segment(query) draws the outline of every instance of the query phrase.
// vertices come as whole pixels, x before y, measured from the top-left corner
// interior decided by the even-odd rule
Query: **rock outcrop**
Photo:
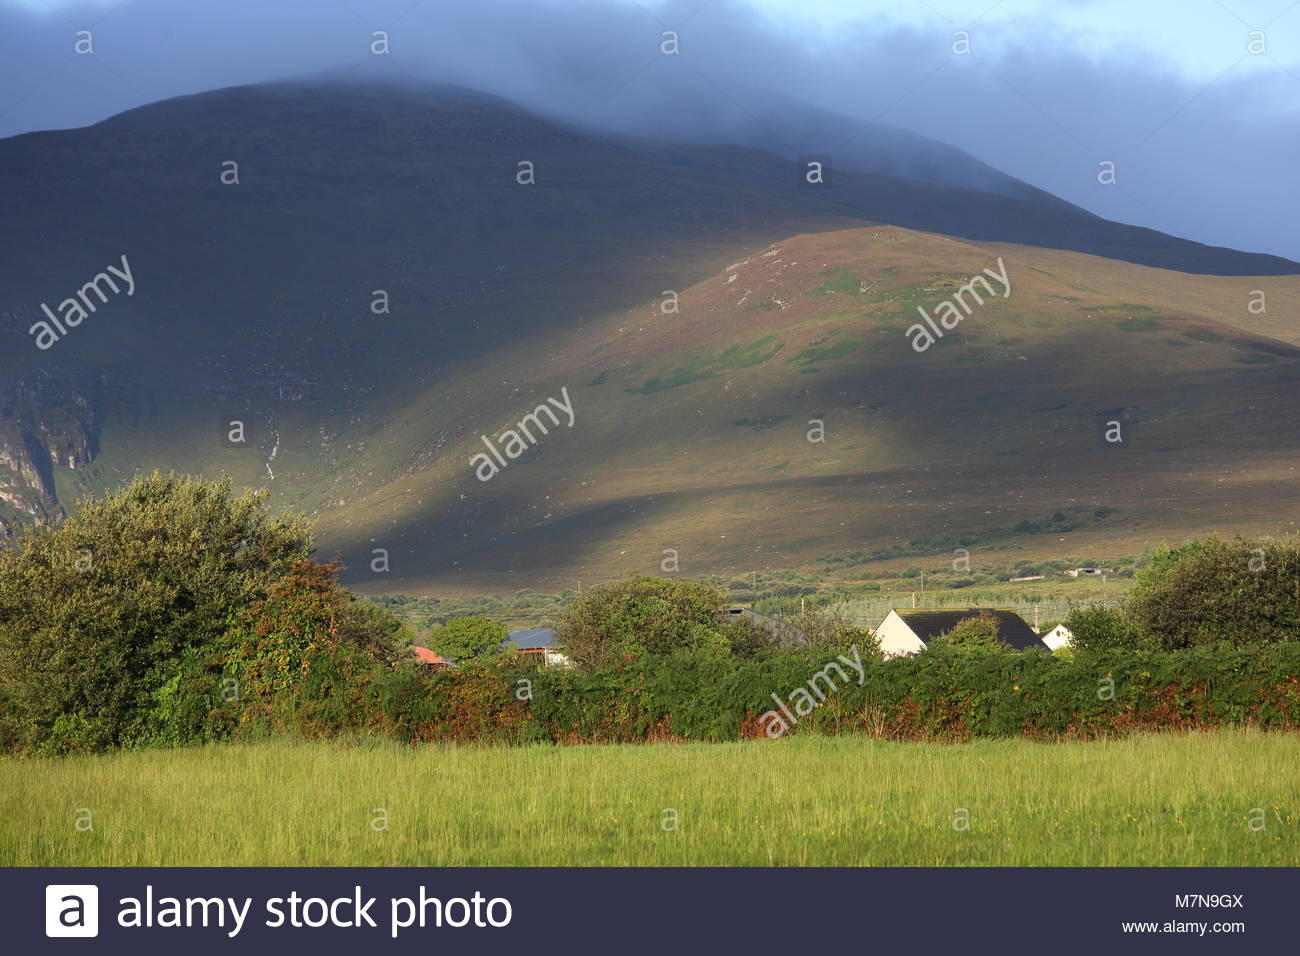
[[[100,422],[88,394],[93,390],[83,382],[50,373],[39,373],[20,380],[0,381],[0,511],[0,538],[11,536],[15,523],[31,520],[39,523],[62,518],[66,514],[58,498],[54,467],[77,469],[90,463],[96,456]]]

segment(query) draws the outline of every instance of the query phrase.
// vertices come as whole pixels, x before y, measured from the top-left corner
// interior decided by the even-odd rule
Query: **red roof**
[[[412,649],[419,661],[426,664],[447,666],[451,663],[428,648],[413,645]]]

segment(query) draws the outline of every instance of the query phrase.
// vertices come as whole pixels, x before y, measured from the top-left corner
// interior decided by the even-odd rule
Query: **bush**
[[[318,734],[371,725],[382,712],[376,674],[401,667],[412,635],[386,610],[354,599],[337,581],[337,568],[306,561],[312,541],[304,518],[270,516],[264,491],[234,496],[229,480],[213,481],[155,473],[101,498],[86,500],[67,522],[26,532],[13,550],[0,551],[0,747],[49,754],[156,745],[176,745],[222,738],[251,727]]]
[[[1134,625],[1151,637],[1160,647],[1170,650],[1223,641],[1236,645],[1296,640],[1300,633],[1300,539],[1254,540],[1239,538],[1229,543],[1213,537],[1174,549],[1161,549],[1152,556],[1149,568],[1139,573],[1127,607]]]
[[[230,614],[260,598],[311,550],[310,534],[303,518],[269,516],[265,491],[234,497],[229,480],[211,481],[154,473],[104,497],[82,501],[77,512],[60,525],[40,526],[21,535],[13,548],[0,550],[0,680],[21,718],[26,745],[43,752],[55,753],[148,743],[159,730],[157,717],[190,725],[197,719],[194,705],[176,699],[190,692],[193,669],[201,665],[224,631]],[[174,725],[163,733],[167,743],[188,738]]]
[[[432,632],[427,646],[443,657],[458,664],[463,664],[478,659],[502,654],[509,635],[507,627],[485,616],[477,615],[453,618]]]
[[[207,737],[220,737],[232,729],[298,733],[307,736],[333,735],[382,723],[383,676],[397,669],[415,670],[408,651],[410,635],[395,617],[379,608],[357,600],[337,582],[337,566],[300,561],[283,579],[272,584],[267,596],[246,608],[222,637],[208,666],[218,667],[225,693],[207,721]]]
[[[1142,731],[1247,725],[1265,729],[1300,729],[1300,642],[1248,648],[1195,648],[1178,652],[1098,651],[1077,653],[1071,662],[1033,648],[1023,653],[930,654],[864,663],[861,684],[855,667],[823,692],[811,712],[799,711],[794,733],[863,733],[896,740],[948,740],[1016,736],[1046,739],[1116,736]],[[411,739],[512,743],[547,741],[558,743],[645,742],[667,740],[729,740],[765,736],[762,715],[778,706],[771,695],[790,703],[793,689],[807,686],[835,658],[826,651],[799,647],[777,649],[757,659],[680,653],[583,671],[553,667],[529,673],[531,699],[519,700],[514,692],[524,671],[512,671],[506,663],[442,672],[427,678],[426,691],[411,694],[407,718],[399,729]]]
[[[987,611],[978,615],[965,618],[957,622],[951,630],[937,637],[927,645],[925,652],[972,654],[1005,652],[1009,648],[999,639],[999,620]]]
[[[1099,651],[1123,649],[1149,649],[1154,645],[1142,635],[1122,610],[1098,605],[1073,608],[1063,623],[1072,635],[1071,646],[1077,651]]]
[[[695,582],[640,576],[598,586],[583,593],[567,607],[556,630],[565,654],[576,666],[591,669],[648,655],[665,656],[680,650],[701,654],[753,653],[773,640],[750,622],[721,620],[726,603],[719,589]]]
[[[800,646],[835,653],[847,650],[856,645],[864,659],[876,659],[880,657],[879,643],[870,630],[851,624],[839,609],[832,608],[807,607],[775,619],[775,631],[782,641],[790,646]]]

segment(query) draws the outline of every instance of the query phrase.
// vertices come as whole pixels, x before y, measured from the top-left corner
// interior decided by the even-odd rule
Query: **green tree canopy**
[[[1140,633],[1127,613],[1123,609],[1105,607],[1101,604],[1073,608],[1064,622],[1072,635],[1070,646],[1076,651],[1085,651],[1123,649],[1152,649],[1152,643]]]
[[[1230,543],[1214,537],[1172,549],[1164,548],[1154,554],[1149,567],[1138,575],[1127,606],[1127,614],[1133,626],[1160,647],[1169,650],[1222,641],[1240,645],[1296,640],[1300,633],[1300,539],[1293,536],[1281,539],[1236,539]]]
[[[134,742],[147,733],[148,713],[159,691],[176,677],[184,658],[215,647],[232,614],[267,595],[271,585],[308,556],[313,546],[307,523],[301,516],[272,517],[264,491],[234,495],[229,479],[213,481],[154,472],[102,497],[86,499],[63,524],[36,527],[22,534],[11,548],[0,549],[0,682],[40,750],[95,749]]]
[[[215,654],[209,652],[180,674],[162,697],[154,714],[155,735],[163,742],[178,743],[195,736],[222,737],[235,725],[266,727],[277,732],[298,732],[313,736],[365,725],[374,712],[375,677],[413,664],[409,649],[412,633],[390,612],[355,597],[337,582],[338,566],[309,562],[297,562],[287,574],[273,583],[266,596],[234,614]],[[220,667],[221,695],[203,692],[214,685],[213,663]],[[218,695],[222,706],[214,712],[208,699]]]
[[[806,606],[793,613],[780,616],[776,620],[776,631],[786,644],[811,647],[837,653],[857,645],[859,654],[871,659],[877,659],[880,655],[878,639],[868,629],[852,624],[839,609]]]
[[[634,658],[649,654],[662,656],[678,652],[753,654],[774,642],[774,636],[759,626],[747,621],[722,620],[726,602],[719,589],[697,582],[637,575],[586,590],[568,606],[557,629],[565,654],[578,666],[593,668],[624,658]]]
[[[997,617],[986,612],[978,615],[965,618],[958,621],[951,630],[932,640],[927,649],[963,653],[983,653],[1008,651],[1008,646],[999,639],[999,623]]]
[[[507,641],[509,634],[506,626],[486,616],[473,615],[450,619],[431,633],[428,643],[429,648],[448,660],[461,664],[501,654],[504,650],[503,642]]]

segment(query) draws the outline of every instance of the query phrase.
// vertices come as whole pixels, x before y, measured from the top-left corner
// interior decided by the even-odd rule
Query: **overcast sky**
[[[1300,257],[1300,4],[1289,0],[975,0],[406,0],[0,0],[0,135],[89,124],[141,103],[217,87],[331,70],[406,72],[485,88],[572,116],[619,114],[635,127],[648,85],[673,81],[674,96],[765,86],[823,107],[909,129],[952,144],[1008,173],[1103,215],[1219,245]],[[657,53],[665,28],[680,35],[678,60]],[[368,52],[375,30],[388,30],[391,53],[383,59]],[[1096,176],[1101,161],[1115,162],[1119,189],[1099,185]],[[76,54],[77,30],[92,31],[94,54]],[[970,34],[968,55],[953,52],[963,30]]]

